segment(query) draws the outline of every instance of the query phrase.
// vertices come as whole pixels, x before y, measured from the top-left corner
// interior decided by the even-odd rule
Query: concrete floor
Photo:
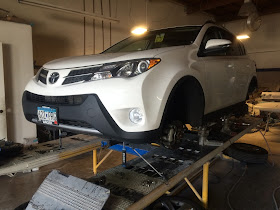
[[[233,209],[275,209],[272,198],[273,190],[280,185],[280,126],[271,128],[266,137],[268,141],[273,155],[269,155],[269,164],[252,164],[248,165],[244,175],[231,193],[229,197],[230,202]],[[16,174],[14,177],[0,176],[0,209],[13,209],[19,205],[29,200],[36,191],[42,182],[52,169],[57,169],[65,173],[84,179],[92,178],[92,154],[88,153],[77,157],[62,161],[40,168],[40,170],[35,172],[22,174],[23,173]],[[209,179],[209,209],[230,209],[227,200],[228,193],[233,186],[243,173],[246,167],[245,164],[228,160],[219,160],[210,168]],[[257,145],[267,149],[266,145],[260,133],[246,134],[240,141]],[[121,164],[121,154],[114,151],[108,159],[100,166],[99,171],[105,170],[108,168]],[[188,188],[180,194],[189,198],[195,199],[193,194]],[[193,183],[200,192],[201,189],[201,179],[199,178]],[[280,190],[275,194],[280,205]],[[135,158],[129,154],[128,159]],[[105,155],[106,151],[101,154]]]

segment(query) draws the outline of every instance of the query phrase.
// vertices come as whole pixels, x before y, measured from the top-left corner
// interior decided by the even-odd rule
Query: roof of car
[[[175,26],[163,28],[153,29],[152,29],[148,31],[153,31],[166,29],[170,29],[183,27],[194,26],[198,27],[202,27],[207,24],[216,24],[214,21],[210,20],[206,21],[204,24],[200,25],[187,25]]]
[[[187,26],[192,27],[201,27],[204,25],[183,25],[179,26],[175,26],[163,28],[153,29],[147,31],[154,31],[168,29],[172,29],[184,27],[189,27]]]

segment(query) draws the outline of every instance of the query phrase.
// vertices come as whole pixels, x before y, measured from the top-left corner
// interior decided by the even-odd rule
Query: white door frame
[[[5,94],[4,76],[4,72],[3,57],[3,45],[0,41],[0,140],[5,139],[3,140],[7,140],[7,130],[6,113]]]

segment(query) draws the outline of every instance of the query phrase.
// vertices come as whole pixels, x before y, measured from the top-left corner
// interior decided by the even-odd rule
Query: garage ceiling
[[[220,21],[224,22],[234,20],[240,19],[243,18],[237,15],[239,10],[241,6],[244,2],[244,0],[172,0],[174,1],[181,4],[185,6],[187,15],[188,14],[192,14],[196,12],[205,12],[212,15],[217,19],[215,20],[220,22]],[[280,12],[280,1],[278,0],[252,0],[252,1],[256,6],[259,13],[259,15],[265,15]]]

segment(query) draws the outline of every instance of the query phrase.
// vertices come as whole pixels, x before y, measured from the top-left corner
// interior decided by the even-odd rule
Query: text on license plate
[[[41,107],[37,107],[37,114],[39,122],[41,122],[45,124],[51,124],[58,125],[57,116],[57,109],[48,107],[44,107],[45,106]]]

